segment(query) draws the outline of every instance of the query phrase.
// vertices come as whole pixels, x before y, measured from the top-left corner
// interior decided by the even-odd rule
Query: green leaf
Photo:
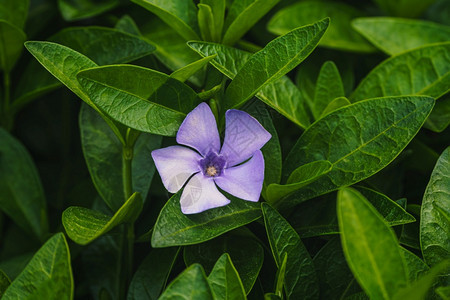
[[[411,285],[411,283],[416,281],[427,274],[430,268],[418,257],[416,255],[402,247],[400,247],[401,250],[406,263],[405,265],[407,269],[408,273],[408,281]]]
[[[122,165],[123,145],[117,138],[104,120],[91,108],[85,104],[81,108],[79,118],[79,123],[81,139],[81,144],[86,163],[93,182],[99,194],[113,211],[117,211],[122,205],[124,201],[123,174]],[[135,144],[133,152],[132,169],[132,177],[133,191],[138,191],[145,200],[155,171],[155,166],[152,160],[149,158],[152,151],[160,147],[162,142],[162,137],[148,134],[143,132],[138,138]]]
[[[27,38],[25,34],[21,29],[10,23],[0,19],[0,36],[2,37],[0,40],[0,70],[3,70],[5,72],[9,72],[12,70],[22,51],[23,45]]]
[[[301,93],[288,77],[284,76],[278,80],[271,84],[266,85],[255,95],[260,99],[290,120],[302,128],[306,129],[310,123],[309,118],[305,110],[304,103]],[[216,54],[219,55],[211,60],[211,64],[230,79],[234,78],[238,72],[251,56],[251,54],[245,51],[218,44],[199,42],[188,42],[188,45],[202,56],[205,57]]]
[[[273,293],[267,293],[265,294],[264,295],[264,300],[281,300],[283,299],[279,296]]]
[[[185,215],[181,212],[180,199],[182,191],[181,191],[171,197],[161,211],[155,224],[151,240],[152,246],[156,248],[173,246],[190,245],[206,241],[211,239],[231,230],[247,224],[261,217],[260,204],[229,197],[231,203],[226,206],[208,210],[199,214],[189,215]]]
[[[9,286],[11,282],[7,275],[1,270],[0,271],[0,298],[2,297],[6,290]]]
[[[322,176],[330,172],[332,168],[332,164],[328,161],[320,160],[322,161],[315,161],[301,166],[294,171],[292,173],[288,180],[288,183],[284,185],[276,184],[270,184],[267,189],[266,195],[268,203],[276,203],[280,199],[288,195],[313,182],[318,179]]]
[[[420,240],[421,250],[425,261],[428,265],[433,266],[439,262],[449,257],[450,253],[450,245],[449,241],[450,231],[450,215],[449,217],[450,206],[450,147],[447,147],[439,158],[434,169],[424,195],[421,208],[420,229]]]
[[[448,94],[440,98],[437,102],[426,122],[424,125],[424,127],[431,130],[435,132],[443,132],[450,124],[450,95]]]
[[[331,61],[328,61],[323,64],[318,77],[315,89],[313,107],[312,111],[315,119],[319,119],[322,114],[329,104],[336,98],[344,96],[344,89],[342,81],[338,70],[335,64]]]
[[[288,299],[314,299],[318,298],[319,287],[313,262],[307,250],[304,246],[298,235],[290,225],[277,211],[267,204],[263,203],[262,208],[266,230],[274,258],[279,269],[281,267],[283,258],[287,253],[287,261],[284,287]]]
[[[208,277],[208,281],[215,299],[217,300],[228,299],[246,299],[246,294],[242,283],[238,273],[231,260],[229,255],[225,252],[218,260]]]
[[[48,240],[33,257],[25,268],[11,284],[4,294],[2,299],[6,300],[13,299],[45,299],[52,300],[73,299],[74,287],[71,266],[69,249],[65,238],[62,233],[58,233]]]
[[[401,17],[407,17],[412,18],[420,16],[435,0],[402,0],[393,2],[388,0],[373,0],[381,9],[390,15]]]
[[[226,31],[225,31],[222,43],[226,45],[233,45],[268,12],[281,0],[250,0],[244,1],[234,1],[229,10],[225,22]]]
[[[406,288],[403,289],[396,293],[392,300],[400,300],[404,299],[413,300],[419,300],[424,299],[428,291],[436,280],[439,274],[446,272],[450,269],[450,260],[448,259],[435,265],[428,273]]]
[[[171,247],[172,248],[158,249],[153,249],[140,265],[133,277],[128,290],[127,300],[156,300],[161,293],[166,283],[179,252],[179,248]]]
[[[75,242],[81,245],[86,245],[121,224],[126,223],[133,223],[139,215],[143,206],[143,202],[139,193],[134,193],[112,217],[104,214],[98,211],[89,209],[82,207],[73,206],[66,209],[62,215],[62,222],[68,236]]]
[[[191,0],[173,0],[169,1],[165,0],[131,0],[135,3],[150,11],[156,15],[186,40],[198,40],[199,38],[198,34],[199,31],[197,19],[197,10],[193,1]]]
[[[89,18],[103,13],[113,8],[119,4],[119,0],[98,0],[94,1],[90,0],[58,0],[59,11],[60,10],[63,17],[66,21],[74,21]]]
[[[260,243],[253,238],[248,236],[242,236],[232,233],[223,235],[207,242],[195,245],[185,247],[184,254],[184,258],[186,265],[190,265],[194,263],[198,263],[202,265],[206,272],[210,272],[213,268],[216,262],[222,254],[227,253],[231,258],[242,281],[245,290],[247,294],[251,291],[257,279],[264,260],[264,250]]]
[[[280,297],[283,297],[283,293],[284,283],[286,280],[285,276],[286,274],[287,257],[288,257],[287,253],[284,253],[284,256],[282,260],[282,263],[277,272],[276,281],[275,294]]]
[[[132,35],[141,36],[141,33],[137,25],[133,19],[128,15],[124,15],[123,17],[118,20],[114,28],[120,31],[128,33]]]
[[[0,130],[0,208],[4,212],[19,226],[27,232],[32,234],[41,240],[44,240],[48,232],[48,225],[45,196],[39,175],[31,157],[22,144],[1,127]]]
[[[315,48],[328,27],[329,19],[324,19],[316,23],[295,29],[273,40],[265,46],[262,50],[251,56],[238,72],[226,90],[224,105],[225,108],[237,108],[241,106],[258,92],[263,87],[279,79],[294,68],[306,58]]]
[[[217,37],[217,34],[215,33],[215,29],[213,25],[213,21],[214,19],[211,7],[208,5],[200,3],[199,5],[198,3],[198,22],[201,34],[203,40],[208,41],[214,41],[216,40],[213,36]]]
[[[361,286],[371,299],[391,299],[398,290],[407,285],[407,272],[402,254],[398,242],[394,233],[388,226],[380,215],[367,200],[367,199],[356,190],[349,188],[345,188],[338,191],[337,209],[342,245],[346,259],[350,268]]]
[[[450,299],[450,286],[440,286],[442,287],[438,287],[435,291],[443,300],[447,300]]]
[[[330,102],[325,108],[319,118],[321,118],[326,115],[338,109],[351,104],[349,100],[345,97],[338,97]]]
[[[222,33],[224,22],[225,11],[226,5],[226,0],[200,0],[200,4],[206,5],[210,7],[212,12],[212,21],[213,21],[209,27],[212,32],[212,41],[215,42],[220,42],[222,37]]]
[[[30,0],[2,0],[0,7],[0,20],[3,20],[14,26],[20,28],[18,29],[23,29],[27,18],[29,8]]]
[[[389,55],[395,55],[408,50],[430,44],[450,41],[450,27],[429,21],[405,19],[388,17],[367,17],[365,18],[358,18],[352,21],[352,26],[369,41],[379,49]]]
[[[327,17],[331,18],[331,23],[327,31],[320,42],[320,46],[341,50],[367,53],[374,52],[376,49],[355,31],[351,28],[351,21],[355,18],[365,16],[362,12],[347,4],[334,1],[303,1],[284,8],[275,14],[269,22],[267,27],[270,32],[280,35],[284,34],[297,27],[312,23],[320,19]]]
[[[329,173],[293,194],[289,201],[275,202],[277,206],[282,204],[291,207],[301,202],[362,180],[376,173],[390,163],[405,147],[418,131],[431,111],[435,101],[430,97],[411,96],[409,97],[393,97],[377,98],[359,102],[342,108],[327,115],[308,128],[299,139],[287,157],[283,165],[286,178],[296,167],[318,160],[329,160],[333,166]]]
[[[353,102],[369,98],[383,96],[408,95],[416,94],[427,95],[437,98],[449,91],[450,81],[450,58],[448,54],[450,50],[450,42],[435,44],[411,50],[388,59],[383,62],[376,67],[363,79],[350,97]]]
[[[159,299],[160,300],[173,299],[177,298],[184,299],[212,300],[213,296],[202,267],[198,264],[194,264],[181,273],[178,277],[174,279],[163,293]]]
[[[218,55],[213,55],[211,56],[205,57],[201,59],[187,65],[173,72],[170,76],[170,77],[178,80],[182,82],[184,82],[197,72],[202,69],[213,59]]]

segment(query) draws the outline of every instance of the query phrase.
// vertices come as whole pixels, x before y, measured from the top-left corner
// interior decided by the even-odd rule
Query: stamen
[[[208,166],[206,169],[206,174],[211,177],[213,177],[217,175],[218,174],[217,169],[213,166]]]

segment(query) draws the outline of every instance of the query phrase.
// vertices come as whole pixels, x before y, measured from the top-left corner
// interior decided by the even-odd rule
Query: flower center
[[[226,162],[224,157],[216,153],[211,151],[202,159],[199,161],[200,168],[205,176],[210,177],[215,177],[220,176],[224,168],[225,168]]]
[[[206,174],[209,176],[213,177],[217,175],[217,169],[213,166],[208,166],[206,169]]]

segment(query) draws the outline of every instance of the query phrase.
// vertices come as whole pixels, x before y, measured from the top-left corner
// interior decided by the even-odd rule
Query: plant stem
[[[127,145],[126,144],[123,148],[122,156],[123,160],[122,165],[123,181],[123,185],[125,201],[129,200],[128,199],[132,194],[132,164],[133,152],[133,148]]]

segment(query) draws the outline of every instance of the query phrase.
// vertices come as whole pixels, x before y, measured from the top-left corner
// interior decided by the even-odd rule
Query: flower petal
[[[164,185],[170,193],[176,193],[184,184],[191,175],[200,171],[199,165],[199,161],[202,157],[193,150],[186,147],[178,146],[171,146],[165,148],[154,150],[151,154]]]
[[[264,159],[261,151],[258,149],[250,160],[241,165],[225,169],[222,176],[217,177],[214,179],[217,185],[223,190],[239,198],[250,201],[257,202],[259,199],[264,179]]]
[[[243,162],[249,158],[267,142],[271,138],[271,134],[254,118],[247,113],[239,110],[228,110],[226,113],[226,124],[224,144],[223,145],[220,154],[225,155],[229,167]]]
[[[180,126],[175,140],[179,143],[193,148],[203,155],[205,155],[211,150],[218,153],[220,149],[220,139],[215,118],[209,106],[205,103],[201,103],[193,110],[188,114]]]
[[[181,209],[184,214],[193,214],[202,212],[209,209],[224,206],[230,203],[230,202],[217,188],[212,177],[205,177],[202,173],[198,173],[191,178],[185,187],[182,193],[180,201]]]

